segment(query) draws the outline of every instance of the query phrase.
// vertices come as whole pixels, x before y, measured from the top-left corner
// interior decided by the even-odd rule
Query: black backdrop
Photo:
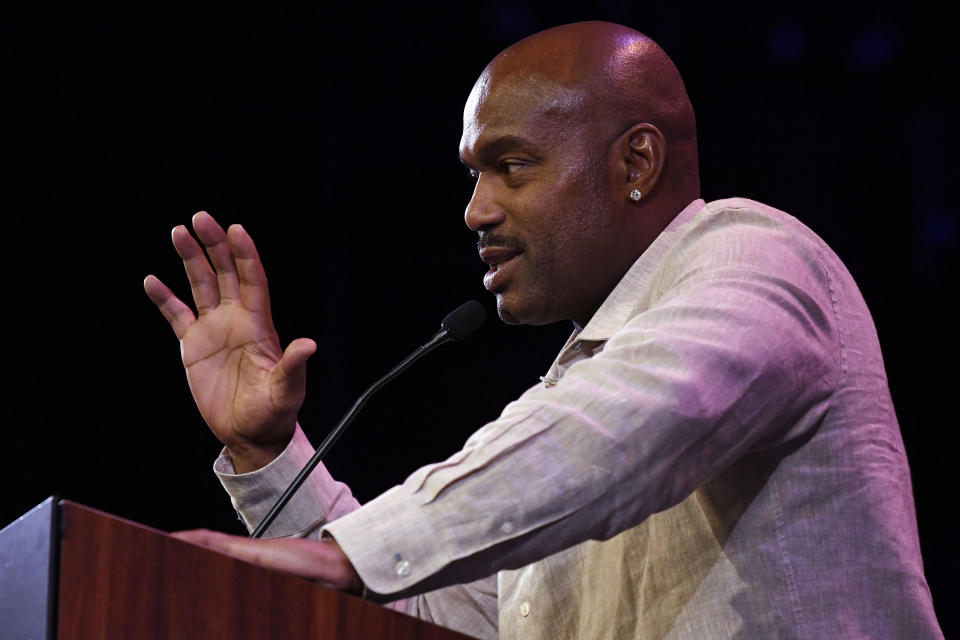
[[[959,565],[948,511],[960,496],[951,466],[957,443],[954,307],[960,216],[951,196],[957,182],[957,16],[942,6],[817,3],[651,3],[599,0],[592,3],[441,5],[406,4],[286,9],[87,8],[65,3],[5,3],[0,18],[4,50],[4,232],[7,272],[4,302],[5,363],[0,522],[8,522],[53,492],[164,530],[199,527],[241,531],[209,467],[219,447],[200,420],[185,386],[175,337],[142,292],[141,279],[154,272],[186,296],[185,280],[169,241],[169,229],[205,208],[225,222],[241,222],[255,236],[271,277],[275,316],[283,341],[306,334],[319,341],[301,421],[316,443],[369,382],[433,333],[442,315],[472,296],[493,308],[479,281],[484,270],[461,216],[471,186],[456,159],[462,102],[485,62],[508,43],[543,28],[577,19],[606,18],[636,27],[658,40],[675,57],[698,112],[704,197],[749,196],[794,213],[832,244],[856,277],[875,316],[912,468],[926,568],[944,630],[959,630],[953,579]],[[442,458],[545,370],[570,327],[508,328],[493,320],[467,343],[444,348],[377,396],[334,451],[328,465],[365,501],[424,464]]]

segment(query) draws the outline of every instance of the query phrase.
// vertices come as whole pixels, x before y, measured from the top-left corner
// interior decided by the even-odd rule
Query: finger
[[[288,399],[293,406],[285,407],[290,410],[299,410],[305,390],[307,359],[317,351],[317,344],[312,340],[305,337],[292,341],[285,350],[277,367],[273,369],[271,382],[276,388],[275,397]]]
[[[223,544],[218,544],[218,539],[228,537],[228,534],[221,533],[203,529],[189,530],[174,532],[169,535],[190,543],[214,549],[219,551]]]
[[[240,291],[237,274],[237,268],[227,240],[227,235],[223,229],[209,213],[202,211],[193,216],[192,223],[197,236],[203,244],[207,254],[216,272],[221,300],[237,300],[240,296]]]
[[[321,582],[326,585],[341,589],[353,588],[357,580],[348,559],[339,549],[325,542],[301,538],[253,539],[205,530],[196,530],[173,533],[174,537],[262,567],[286,572]]]
[[[216,307],[220,301],[220,293],[216,275],[211,267],[203,250],[184,225],[178,225],[171,232],[174,247],[181,258],[190,283],[194,301],[200,316]]]
[[[189,543],[204,547],[220,553],[234,557],[239,557],[231,552],[234,545],[234,539],[246,539],[242,537],[203,529],[198,529],[171,533],[171,536]]]
[[[158,308],[170,325],[179,339],[182,339],[187,330],[195,321],[195,317],[191,309],[176,297],[169,288],[153,275],[148,275],[144,281],[144,288],[148,297]]]
[[[234,257],[239,278],[240,294],[245,307],[252,310],[269,313],[270,309],[269,293],[266,275],[256,247],[251,237],[240,224],[230,225],[227,234],[229,244]]]

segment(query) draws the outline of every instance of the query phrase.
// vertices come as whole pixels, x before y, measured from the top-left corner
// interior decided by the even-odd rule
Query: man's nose
[[[502,224],[505,218],[504,209],[495,202],[493,178],[482,174],[477,179],[472,197],[465,210],[464,218],[467,226],[472,230],[476,232]]]

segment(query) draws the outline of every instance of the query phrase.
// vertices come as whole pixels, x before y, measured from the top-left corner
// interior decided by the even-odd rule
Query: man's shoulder
[[[837,270],[842,264],[823,240],[795,217],[779,209],[751,199],[737,197],[708,202],[687,221],[676,229],[676,238],[670,251],[665,255],[657,274],[659,288],[681,281],[692,272],[736,269],[780,275],[791,279],[800,276],[823,280],[827,271]]]
[[[784,211],[758,201],[741,197],[732,197],[708,202],[696,214],[687,226],[684,234],[688,241],[696,241],[709,234],[712,245],[723,244],[724,238],[733,241],[740,239],[753,243],[767,244],[774,246],[782,242],[804,244],[811,248],[816,245],[818,252],[829,249],[824,241],[813,231],[794,216]],[[699,250],[706,249],[702,245]]]
[[[696,215],[696,220],[702,220],[719,216],[739,215],[757,219],[759,221],[766,220],[783,224],[797,224],[802,225],[795,217],[784,211],[758,201],[742,197],[731,197],[707,202],[703,208]]]

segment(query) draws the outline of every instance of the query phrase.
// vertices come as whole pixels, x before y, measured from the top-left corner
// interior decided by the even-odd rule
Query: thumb
[[[299,396],[304,393],[306,381],[306,366],[308,358],[316,352],[317,346],[313,340],[308,338],[299,338],[290,343],[283,353],[280,361],[273,371],[274,381],[284,397]]]

